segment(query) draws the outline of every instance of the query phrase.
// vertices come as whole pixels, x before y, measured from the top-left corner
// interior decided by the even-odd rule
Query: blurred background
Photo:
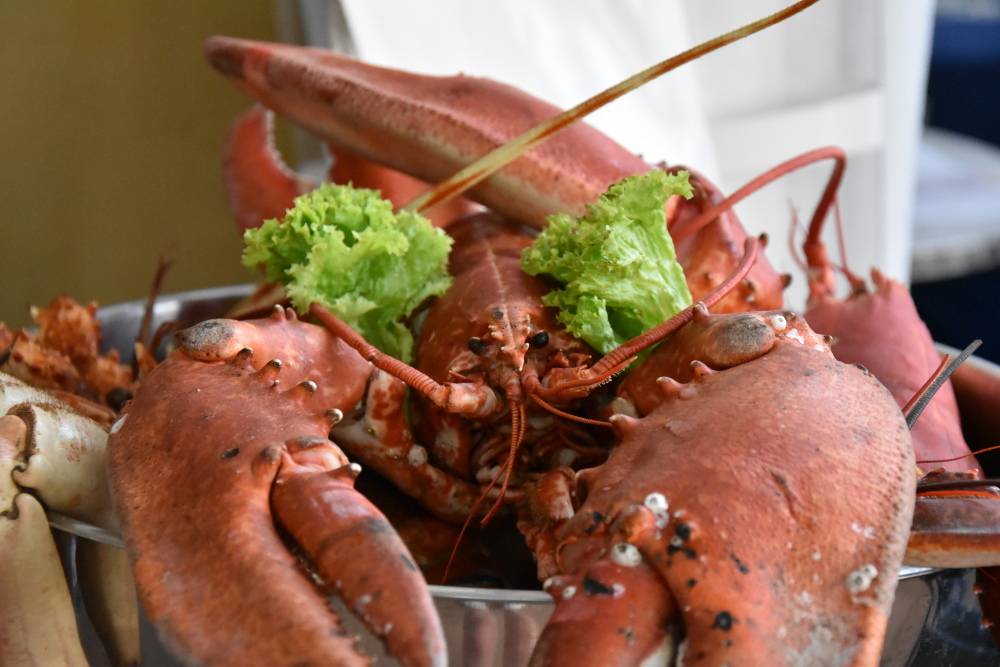
[[[216,33],[323,45],[375,62],[430,73],[467,72],[509,82],[564,107],[572,104],[643,66],[785,5],[784,0],[550,0],[544,3],[374,0],[240,0],[111,3],[45,0],[0,3],[0,53],[4,58],[0,137],[5,155],[0,182],[4,258],[0,320],[25,325],[29,304],[45,304],[58,293],[107,303],[144,296],[161,255],[176,260],[164,288],[172,291],[244,282],[254,277],[239,265],[240,242],[222,194],[219,154],[228,126],[249,101],[205,64],[199,47],[206,36]],[[827,0],[781,26],[701,60],[594,115],[589,121],[649,160],[688,164],[730,191],[769,166],[810,148],[834,143],[847,149],[850,160],[840,199],[850,267],[864,274],[872,265],[913,284],[919,308],[938,340],[962,347],[974,336],[988,339],[980,354],[998,359],[1000,256],[1000,0]],[[772,235],[768,254],[779,269],[797,274],[788,303],[801,306],[805,282],[787,247],[792,208],[807,219],[830,169],[819,164],[776,183],[737,208],[748,230]],[[318,153],[308,139],[283,127],[280,144],[289,163],[315,167]]]

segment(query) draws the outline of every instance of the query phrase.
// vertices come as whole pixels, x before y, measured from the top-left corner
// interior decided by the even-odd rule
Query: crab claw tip
[[[274,487],[272,498],[277,518],[309,555],[320,575],[328,581],[336,581],[339,596],[372,631],[385,640],[391,653],[405,666],[434,667],[446,664],[446,646],[441,625],[422,574],[407,549],[386,518],[361,494],[353,488],[354,479],[361,468],[353,462],[346,477],[336,470],[292,475]]]
[[[221,36],[211,36],[204,42],[203,51],[210,64],[223,75],[235,78],[242,78],[244,61],[249,42],[236,38]]]

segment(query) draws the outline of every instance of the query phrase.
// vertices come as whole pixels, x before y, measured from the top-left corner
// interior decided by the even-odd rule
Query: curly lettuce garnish
[[[558,320],[573,334],[603,353],[665,320],[691,304],[691,297],[666,226],[664,204],[670,196],[676,194],[689,198],[693,195],[686,171],[672,175],[657,169],[645,174],[629,177],[613,185],[579,218],[563,214],[551,216],[545,229],[521,257],[522,269],[530,275],[547,274],[562,286],[543,297],[544,304],[559,308]]]
[[[341,185],[327,184],[297,198],[282,221],[273,219],[245,232],[242,262],[248,267],[263,265],[269,280],[282,283],[297,310],[304,313],[313,301],[324,305],[357,330],[370,342],[395,357],[410,361],[414,338],[402,321],[426,299],[446,291],[452,280],[446,269],[452,239],[421,215],[407,211],[394,212],[390,202],[381,198],[378,191]]]

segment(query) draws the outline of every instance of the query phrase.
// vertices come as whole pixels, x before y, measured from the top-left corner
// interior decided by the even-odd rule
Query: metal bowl
[[[982,627],[980,607],[973,590],[975,576],[972,570],[936,570],[903,567],[890,620],[881,664],[887,667],[957,665],[1000,665],[1000,657],[987,630]],[[526,664],[532,648],[553,607],[548,595],[540,591],[431,586],[431,591],[445,630],[451,664],[475,667],[515,666]],[[252,291],[251,284],[178,293],[161,297],[154,308],[153,330],[163,322],[176,321],[186,326],[221,314]],[[145,308],[144,301],[132,301],[105,307],[98,312],[104,327],[104,347],[117,349],[128,359]],[[150,625],[144,621],[142,627],[143,665],[179,665],[164,649]],[[51,520],[56,527],[78,536],[121,545],[118,537],[54,515]],[[341,607],[348,628],[360,634],[363,648],[377,659],[378,664],[394,664],[377,640],[372,637]],[[83,637],[92,666],[107,664],[80,604],[76,604]],[[1000,367],[977,360],[999,376]],[[77,599],[75,572],[71,578]]]

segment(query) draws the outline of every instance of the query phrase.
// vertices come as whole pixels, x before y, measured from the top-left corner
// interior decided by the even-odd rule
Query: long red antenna
[[[647,68],[610,87],[566,111],[538,125],[492,151],[405,205],[404,209],[422,211],[461,194],[479,183],[555,133],[629,92],[662,75],[702,56],[781,22],[814,4],[819,0],[800,0],[768,16],[709,40]]]
[[[834,160],[834,166],[808,227],[806,245],[818,243],[823,221],[835,199],[846,165],[846,155],[841,147],[829,146],[808,151],[772,167],[742,186],[720,202],[707,209],[681,226],[671,231],[671,236],[676,242],[696,232],[741,201],[770,183],[790,173],[823,160]]]

